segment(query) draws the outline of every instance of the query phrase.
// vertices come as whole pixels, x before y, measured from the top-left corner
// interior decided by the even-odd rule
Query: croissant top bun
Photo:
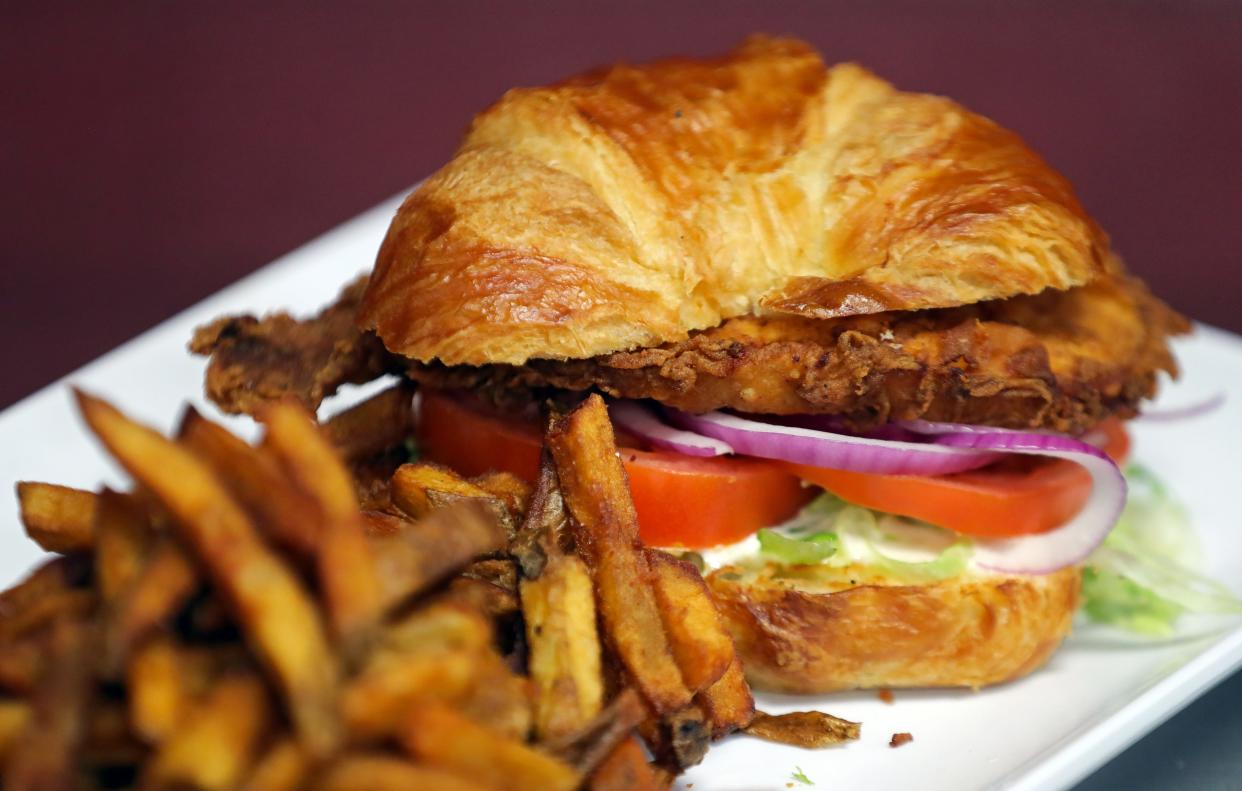
[[[826,67],[815,51],[800,41],[759,37],[718,60],[677,59],[604,68],[547,87],[513,90],[475,119],[457,155],[404,201],[387,234],[359,314],[362,326],[375,329],[389,350],[420,360],[450,364],[523,363],[532,358],[580,358],[674,341],[733,316],[770,311],[816,317],[952,306],[1085,284],[1112,266],[1107,239],[1084,212],[1068,183],[1012,133],[942,97],[902,92],[854,64]]]

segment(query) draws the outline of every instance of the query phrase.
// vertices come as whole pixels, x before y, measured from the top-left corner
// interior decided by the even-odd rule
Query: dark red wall
[[[793,2],[780,5],[732,2],[477,3],[438,3],[33,3],[0,9],[0,232],[5,257],[0,295],[5,363],[0,381],[0,405],[20,397],[427,174],[446,158],[471,114],[512,85],[541,83],[601,62],[722,51],[752,30],[807,37],[831,60],[857,59],[903,87],[945,93],[1019,131],[1070,178],[1133,267],[1176,306],[1203,320],[1242,332],[1241,287],[1235,275],[1242,251],[1242,3]]]

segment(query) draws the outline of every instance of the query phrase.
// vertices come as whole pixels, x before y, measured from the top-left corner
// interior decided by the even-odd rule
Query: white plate
[[[1226,630],[1205,634],[1201,624],[1188,624],[1184,640],[1156,645],[1137,644],[1100,629],[1082,628],[1044,669],[1020,682],[980,692],[898,691],[891,706],[867,692],[817,698],[760,696],[759,705],[771,712],[817,707],[863,723],[862,740],[845,748],[808,752],[738,737],[712,750],[707,762],[682,778],[694,791],[786,788],[797,766],[820,788],[1019,789],[1057,789],[1072,785],[1242,665],[1242,628],[1231,622]],[[125,483],[86,434],[70,403],[70,383],[114,400],[129,413],[167,432],[187,399],[212,412],[200,394],[203,362],[184,351],[194,326],[225,312],[288,309],[310,313],[331,299],[345,281],[368,268],[397,203],[396,198],[356,218],[14,406],[0,415],[0,480],[38,479],[95,489],[102,482]],[[1238,446],[1242,443],[1242,399],[1235,398],[1209,417],[1169,424],[1135,423],[1135,457],[1156,470],[1189,505],[1217,579],[1242,581],[1242,532],[1237,529]],[[1242,392],[1242,338],[1211,328],[1200,328],[1194,338],[1177,344],[1185,380],[1165,390],[1160,404],[1174,406],[1220,390]],[[39,558],[37,548],[22,536],[13,501],[0,510],[0,583],[9,584]],[[912,732],[915,742],[895,750],[886,746],[893,732]],[[236,420],[233,425],[248,432],[250,421]]]

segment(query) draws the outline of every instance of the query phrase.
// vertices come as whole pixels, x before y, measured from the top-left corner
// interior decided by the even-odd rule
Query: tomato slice
[[[623,464],[628,475],[643,541],[652,546],[702,548],[737,542],[763,527],[775,525],[793,516],[815,493],[778,463],[733,457],[697,458],[671,452],[633,448],[619,436]],[[421,451],[426,459],[445,465],[468,477],[494,470],[510,472],[531,482],[536,478],[543,436],[536,421],[528,417],[501,414],[479,405],[469,395],[423,390],[417,430]]]
[[[1092,488],[1091,475],[1081,466],[1069,461],[1016,456],[978,470],[936,477],[869,474],[797,465],[789,465],[801,478],[816,484],[850,502],[876,510],[916,518],[967,535],[986,537],[1007,537],[1048,531],[1068,521],[1085,505]],[[1130,441],[1119,421],[1109,420],[1099,426],[1104,436],[1103,449],[1119,464],[1128,456]]]

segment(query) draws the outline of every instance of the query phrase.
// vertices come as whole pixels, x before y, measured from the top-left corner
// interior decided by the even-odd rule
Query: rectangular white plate
[[[1058,789],[1072,785],[1242,665],[1242,630],[1236,622],[1209,634],[1198,624],[1187,625],[1185,638],[1155,645],[1138,643],[1097,628],[1082,627],[1047,667],[1022,681],[981,692],[897,691],[894,705],[883,704],[870,692],[816,698],[760,696],[759,707],[774,712],[816,707],[864,724],[860,743],[811,753],[744,738],[730,739],[682,779],[696,791],[786,788],[797,766],[820,788],[1019,789]],[[21,534],[11,487],[15,480],[44,480],[89,488],[126,482],[87,435],[71,405],[70,384],[110,398],[130,414],[168,432],[186,401],[214,413],[201,396],[203,361],[185,352],[193,328],[223,312],[287,310],[309,314],[330,300],[349,278],[368,269],[397,202],[396,198],[378,206],[15,405],[0,415],[0,472],[9,500],[0,511],[0,585],[12,583],[39,558],[38,549]],[[1242,581],[1242,535],[1236,521],[1237,449],[1242,439],[1242,401],[1234,400],[1208,417],[1168,424],[1135,422],[1135,457],[1155,470],[1187,502],[1210,559],[1208,570],[1219,580]],[[1218,391],[1242,392],[1242,338],[1202,326],[1192,339],[1177,344],[1184,380],[1165,389],[1160,404],[1175,406]],[[896,750],[886,746],[893,732],[912,732],[915,742]],[[233,420],[232,426],[249,434],[249,420]]]

